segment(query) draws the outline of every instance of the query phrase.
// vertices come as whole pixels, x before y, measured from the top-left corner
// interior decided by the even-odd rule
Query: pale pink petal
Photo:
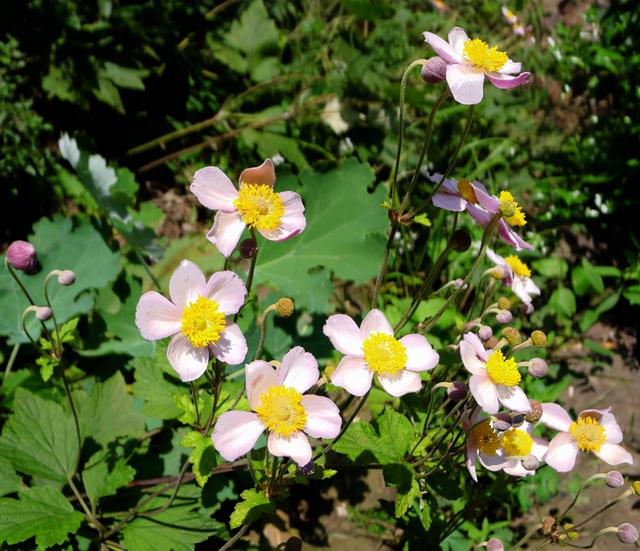
[[[231,212],[235,210],[234,201],[238,196],[238,191],[228,177],[217,167],[206,167],[197,171],[194,175],[190,190],[202,205],[210,209]]]
[[[483,93],[484,73],[466,65],[460,64],[447,65],[446,76],[448,85],[455,100],[464,105],[474,105],[480,103],[483,97]]]
[[[475,374],[470,377],[469,386],[471,393],[478,404],[486,413],[493,414],[497,413],[499,408],[496,387],[485,374]]]
[[[612,413],[603,413],[601,420],[599,421],[605,430],[606,441],[612,444],[619,444],[623,439],[623,435],[620,427]]]
[[[220,340],[210,347],[213,355],[219,360],[230,365],[239,365],[244,361],[248,349],[245,337],[237,324],[229,323],[221,335]]]
[[[498,72],[502,74],[511,74],[520,73],[522,70],[522,63],[513,61],[509,59],[499,70]]]
[[[535,474],[535,470],[526,470],[519,460],[513,460],[509,462],[509,465],[504,467],[504,472],[509,475],[519,477],[532,476]]]
[[[453,195],[460,196],[458,189],[458,181],[454,179],[446,178],[440,188],[440,191]],[[442,179],[443,174],[439,173],[432,173],[434,174],[428,175],[428,179],[434,183],[439,184]]]
[[[212,227],[206,235],[206,238],[215,245],[218,250],[223,256],[227,257],[231,255],[238,243],[246,226],[239,213],[235,211],[228,213],[218,211],[214,218],[214,223]]]
[[[473,480],[477,483],[477,476],[475,464],[476,462],[478,451],[471,439],[467,438],[465,449],[465,463],[468,470]]]
[[[371,386],[373,374],[368,368],[363,358],[347,355],[342,358],[335,370],[331,376],[331,382],[335,385],[345,389],[351,394],[357,396],[362,396],[368,392]]]
[[[479,204],[482,208],[491,213],[495,213],[499,211],[500,205],[500,200],[496,197],[490,194],[478,186],[474,186],[475,190],[474,191]]]
[[[540,422],[548,427],[558,431],[567,432],[572,422],[572,420],[568,413],[560,406],[554,403],[541,403],[543,413],[540,419]]]
[[[198,266],[188,260],[182,260],[174,272],[170,280],[169,287],[170,296],[174,304],[181,309],[198,299],[203,293],[206,285],[204,275]]]
[[[317,383],[319,376],[318,363],[312,354],[307,352],[300,346],[296,346],[287,352],[283,358],[281,365],[277,370],[278,384],[293,388],[299,392],[303,393]]]
[[[547,452],[549,446],[548,442],[541,438],[533,436],[533,440],[532,453],[539,461],[542,461],[544,457]]]
[[[522,239],[502,218],[498,223],[498,234],[502,240],[509,244],[517,251],[525,249],[531,250],[534,248]]]
[[[360,330],[352,318],[343,314],[330,315],[324,325],[323,330],[324,335],[328,337],[335,348],[341,353],[363,357],[363,352],[362,348],[363,338]]]
[[[427,340],[423,335],[415,334],[410,334],[399,339],[400,343],[404,346],[407,354],[407,358],[406,369],[413,371],[423,371],[433,369],[437,364],[439,360],[439,355],[433,349]]]
[[[226,315],[231,315],[237,313],[243,304],[246,298],[247,292],[245,285],[238,275],[231,271],[221,271],[213,274],[209,279],[204,290],[203,295],[215,301],[218,305],[221,311]]]
[[[393,329],[384,314],[379,309],[372,309],[364,319],[360,327],[361,334],[365,339],[370,335],[376,333],[384,333],[390,335],[394,335]]]
[[[467,207],[467,201],[459,195],[455,195],[450,193],[439,191],[433,195],[432,202],[436,207],[445,209],[446,210],[454,212],[461,212]]]
[[[462,28],[458,27],[453,27],[448,34],[448,39],[449,43],[453,49],[458,55],[462,57],[464,49],[464,45],[469,39],[468,35]]]
[[[386,392],[395,397],[403,396],[403,395],[420,391],[422,387],[422,381],[419,373],[418,373],[404,369],[393,375],[379,375],[378,378],[379,382]]]
[[[476,351],[472,345],[468,342],[464,340],[460,342],[459,349],[462,361],[465,368],[473,375],[480,374],[486,375],[486,363],[478,358]]]
[[[507,263],[506,263],[505,259],[496,253],[490,248],[486,248],[486,254],[490,261],[494,263],[495,265],[506,268],[509,268]]]
[[[633,464],[633,459],[631,454],[621,446],[613,443],[605,442],[602,445],[599,451],[594,454],[603,461],[611,465],[628,464]]]
[[[478,335],[472,332],[466,332],[463,337],[463,341],[466,342],[472,346],[474,350],[476,355],[481,361],[486,363],[488,359],[489,355],[489,351],[485,348],[483,343],[478,336]]]
[[[528,278],[526,278],[515,276],[511,284],[511,288],[515,295],[520,299],[523,304],[527,305],[527,310],[528,312],[533,310],[532,303],[532,299],[531,294],[538,295],[540,294],[540,290],[533,284],[535,288],[535,292],[529,292],[528,289],[533,289],[525,283],[528,281],[532,281]]]
[[[307,422],[304,431],[310,436],[317,438],[334,438],[339,434],[342,422],[338,407],[327,397],[312,395],[305,395],[302,399],[302,404],[307,414]]]
[[[254,410],[259,406],[261,395],[270,388],[278,385],[278,380],[275,368],[267,362],[261,360],[257,360],[250,363],[245,366],[245,382],[247,398],[252,409]]]
[[[268,451],[273,455],[277,457],[290,457],[301,467],[306,465],[311,461],[312,451],[308,438],[300,431],[294,433],[288,438],[278,435],[274,432],[269,433],[268,442]]]
[[[527,72],[523,72],[516,76],[514,76],[493,72],[486,75],[490,82],[496,87],[500,89],[512,89],[528,83],[531,79],[531,73]]]
[[[501,470],[508,461],[503,457],[499,455],[489,455],[479,451],[478,458],[483,467],[490,471],[495,472]]]
[[[301,198],[296,192],[283,192],[279,194],[284,202],[284,212],[279,227],[275,230],[258,230],[265,238],[274,241],[283,241],[295,236],[302,232],[306,226],[306,219],[304,215],[305,208]]]
[[[211,436],[214,447],[226,461],[233,461],[249,452],[255,444],[258,438],[265,428],[256,414],[252,412],[236,411],[230,411],[221,414],[215,426]]]
[[[435,34],[428,32],[424,32],[423,36],[425,40],[432,48],[434,52],[448,63],[459,63],[462,61],[462,57],[444,40]]]
[[[497,384],[496,389],[498,399],[503,406],[512,411],[524,413],[527,413],[531,411],[531,406],[527,397],[523,390],[518,386],[511,386],[513,387]]]
[[[545,462],[555,470],[559,472],[568,472],[572,470],[575,464],[578,448],[576,442],[572,436],[565,432],[560,432],[549,442],[549,447],[545,456]]]
[[[140,298],[136,307],[135,322],[143,338],[150,341],[161,339],[172,335],[180,331],[181,327],[181,312],[174,304],[158,293],[154,291],[150,291],[143,294]]]
[[[240,182],[246,184],[265,185],[272,188],[276,179],[275,169],[271,159],[266,159],[261,165],[245,169],[240,176]]]
[[[184,335],[178,334],[172,338],[167,349],[167,357],[169,362],[172,367],[178,374],[183,382],[193,381],[198,378],[206,371],[209,359],[209,350],[207,347],[195,348],[188,339]]]
[[[494,217],[494,214],[488,212],[472,204],[467,204],[467,211],[470,215],[478,224],[484,228],[486,228]]]

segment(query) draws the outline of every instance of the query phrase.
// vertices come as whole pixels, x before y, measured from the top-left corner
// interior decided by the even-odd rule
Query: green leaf
[[[0,496],[19,491],[23,486],[21,477],[17,475],[13,467],[10,462],[3,458],[0,458]]]
[[[233,529],[237,528],[246,523],[252,522],[264,514],[271,514],[275,509],[275,504],[262,493],[254,489],[247,489],[240,494],[243,501],[237,503],[230,517],[230,527]]]
[[[239,20],[233,21],[229,32],[225,37],[225,42],[229,45],[237,50],[246,54],[254,54],[278,48],[279,33],[275,23],[271,20],[262,0],[254,0],[251,4],[241,15]]]
[[[545,277],[556,278],[562,279],[568,273],[568,266],[566,260],[556,257],[549,258],[541,259],[532,262],[532,266],[536,272]]]
[[[549,305],[560,314],[567,318],[572,318],[576,312],[576,302],[575,297],[572,291],[564,287],[558,287],[552,294],[549,300]]]
[[[194,447],[188,457],[193,466],[193,473],[198,484],[203,487],[212,474],[212,470],[216,463],[215,454],[211,439],[197,431],[192,431],[183,438],[180,444],[185,447]]]
[[[23,389],[18,389],[15,396],[14,411],[5,424],[0,440],[0,456],[10,462],[16,470],[26,474],[57,482],[66,482],[75,470],[78,461],[79,449],[74,422],[70,414],[66,413],[60,405],[40,398]]]
[[[118,489],[125,486],[134,479],[136,471],[133,467],[127,465],[125,459],[120,457],[114,460],[113,454],[109,451],[100,451],[93,455],[86,463],[82,475],[83,483],[91,503],[95,505],[100,497],[110,496],[115,494]]]
[[[422,213],[414,217],[412,221],[415,223],[419,224],[426,227],[431,227],[432,224],[430,219],[429,218],[426,214]]]
[[[79,412],[81,431],[84,438],[91,438],[101,445],[106,446],[118,437],[123,436],[138,437],[144,432],[144,417],[134,408],[133,399],[129,394],[122,373],[117,372],[109,380],[94,384],[89,395],[80,395],[79,406]]]
[[[149,71],[145,69],[139,69],[124,67],[111,62],[105,62],[103,70],[98,72],[110,80],[119,87],[134,90],[144,90],[144,83],[142,79],[148,75]]]
[[[328,313],[334,308],[328,301],[332,292],[332,286],[328,279],[328,270],[334,272],[337,277],[363,283],[374,277],[377,273],[384,246],[384,234],[388,221],[385,210],[379,207],[386,193],[380,185],[371,195],[367,190],[375,177],[367,166],[351,159],[338,168],[325,174],[306,172],[301,175],[302,193],[306,207],[307,228],[301,234],[283,243],[265,245],[258,258],[255,276],[257,283],[269,283],[293,298],[299,307],[318,312]],[[291,189],[282,184],[281,189]]]
[[[390,464],[384,466],[383,473],[386,484],[397,489],[395,504],[395,514],[396,518],[402,517],[409,508],[413,506],[415,499],[421,495],[420,488],[415,476],[415,471],[411,465],[405,464]]]
[[[75,532],[79,528],[84,516],[81,512],[75,511],[61,492],[50,486],[42,486],[25,490],[20,493],[18,500],[5,498],[0,499],[0,540],[11,545],[22,542],[35,536],[36,545],[45,549],[54,545],[60,545],[65,542],[67,534]]]
[[[66,286],[60,285],[54,276],[49,283],[49,293],[58,323],[63,323],[76,316],[90,311],[93,306],[94,299],[91,291],[102,288],[113,282],[120,270],[120,262],[118,254],[111,251],[98,231],[85,219],[73,228],[72,220],[61,215],[57,215],[51,220],[44,218],[34,225],[32,234],[29,239],[36,249],[43,270],[37,275],[25,277],[20,273],[21,280],[37,304],[45,304],[42,286],[44,276],[53,269],[72,269],[76,275],[76,283]],[[7,271],[4,269],[0,271],[0,310],[4,313],[0,318],[0,335],[9,336],[10,343],[29,342],[20,325],[20,318],[28,303]],[[29,316],[27,326],[34,339],[39,335],[41,326],[33,316]],[[48,326],[53,327],[51,321]]]
[[[119,91],[116,85],[109,79],[104,76],[100,76],[98,79],[98,87],[93,89],[93,93],[98,100],[108,105],[121,114],[125,115],[125,111]]]

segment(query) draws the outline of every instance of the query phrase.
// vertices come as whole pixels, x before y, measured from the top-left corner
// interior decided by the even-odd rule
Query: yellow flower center
[[[305,426],[307,421],[307,414],[302,404],[302,394],[293,388],[287,387],[281,385],[270,388],[261,395],[259,405],[255,410],[258,415],[261,422],[270,430],[281,436],[289,438],[292,433],[302,430]]]
[[[515,201],[511,193],[502,190],[499,197],[500,203],[500,207],[499,209],[505,221],[512,226],[524,226],[526,223],[525,215],[522,210],[517,201]]]
[[[500,350],[495,350],[490,356],[487,362],[486,367],[489,378],[493,383],[511,387],[518,385],[521,380],[521,378],[516,361],[512,358],[506,359]]]
[[[247,225],[263,231],[271,231],[277,229],[280,225],[282,217],[284,214],[284,203],[280,195],[272,190],[269,186],[257,184],[249,184],[242,182],[240,185],[238,198],[234,200],[234,205]]]
[[[210,299],[200,296],[197,300],[184,308],[181,323],[181,331],[189,340],[194,347],[201,348],[216,343],[220,338],[222,333],[226,327],[226,322],[224,313],[220,311],[217,303]]]
[[[477,68],[487,72],[492,72],[497,71],[503,67],[508,60],[508,57],[505,52],[498,51],[496,47],[489,47],[487,43],[479,39],[473,39],[465,42],[463,50],[463,57]]]
[[[512,428],[501,434],[501,445],[507,457],[526,457],[530,455],[533,447],[533,438],[524,430]]]
[[[531,271],[529,267],[517,257],[515,255],[511,255],[505,258],[506,263],[510,266],[514,273],[522,277],[531,277]]]
[[[470,181],[466,179],[460,179],[457,185],[458,191],[463,198],[472,204],[476,204],[478,201],[476,196],[475,191]]]
[[[393,336],[383,333],[372,333],[363,343],[363,347],[365,362],[370,370],[379,375],[392,375],[400,371],[406,366],[407,360],[407,354],[404,345],[397,340]]]
[[[597,420],[591,417],[580,417],[576,421],[571,423],[569,430],[570,434],[574,437],[580,450],[587,451],[598,452],[605,441],[605,429]]]
[[[487,455],[495,456],[500,445],[497,435],[487,420],[474,426],[471,432],[476,443],[478,450]]]

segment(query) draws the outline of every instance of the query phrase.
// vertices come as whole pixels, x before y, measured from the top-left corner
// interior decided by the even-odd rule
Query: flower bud
[[[66,286],[74,283],[76,279],[76,276],[74,272],[70,270],[62,270],[58,276],[58,282],[62,285]]]
[[[459,289],[464,286],[465,287],[466,287],[466,283],[465,285],[463,278],[459,278],[453,281],[453,285],[456,290]]]
[[[426,64],[422,66],[421,75],[424,81],[431,84],[435,84],[444,81],[446,78],[447,63],[443,59],[438,56],[435,56],[427,60]]]
[[[541,419],[543,412],[541,403],[535,400],[530,400],[529,403],[532,410],[525,415],[525,420],[530,423],[537,423]]]
[[[501,330],[501,335],[508,340],[510,347],[514,347],[520,344],[522,340],[521,336],[518,330],[512,327],[507,327]]]
[[[480,327],[478,334],[479,338],[485,341],[491,338],[491,337],[493,333],[491,327],[485,325]]]
[[[634,481],[631,486],[634,492],[638,495],[640,495],[640,481]]]
[[[526,469],[531,471],[535,471],[540,466],[540,462],[537,457],[532,454],[531,454],[522,462],[522,466]]]
[[[499,413],[495,416],[496,419],[493,424],[495,429],[499,431],[499,432],[503,432],[509,430],[512,426],[512,420],[510,415],[506,413]]]
[[[498,307],[501,309],[505,310],[509,310],[511,306],[511,301],[506,297],[500,297],[498,301]]]
[[[528,370],[529,374],[534,377],[544,377],[548,371],[548,367],[546,361],[540,358],[533,358],[529,363]]]
[[[314,464],[312,461],[303,466],[298,468],[298,470],[302,475],[307,476],[313,475],[315,471]]]
[[[634,543],[638,540],[639,536],[638,530],[632,524],[628,523],[624,523],[618,526],[618,537],[621,542],[626,544],[630,544]]]
[[[554,530],[556,523],[555,518],[554,518],[550,516],[545,516],[542,523],[543,534],[548,535],[550,535]]]
[[[53,312],[51,308],[46,306],[42,307],[36,307],[35,313],[35,317],[39,320],[42,321],[46,321],[52,318]]]
[[[512,426],[517,428],[518,427],[522,425],[525,421],[526,415],[521,413],[517,413],[512,415]]]
[[[509,323],[513,320],[513,316],[509,310],[502,310],[497,313],[496,318],[496,322],[504,324]]]
[[[278,316],[286,318],[291,316],[293,314],[295,307],[294,301],[290,298],[286,297],[281,297],[275,304],[275,311]]]
[[[247,238],[241,242],[239,249],[242,258],[249,259],[253,258],[257,252],[257,243],[255,239],[251,238]]]
[[[13,268],[24,271],[29,271],[34,269],[37,264],[37,256],[35,248],[28,242],[20,240],[16,240],[10,244],[7,250],[6,257],[7,261]]]
[[[486,341],[485,346],[487,348],[491,348],[491,349],[495,348],[498,344],[498,339],[494,336],[492,336]]]
[[[468,391],[468,386],[465,382],[455,381],[447,388],[447,394],[449,398],[453,401],[460,401],[466,398]]]
[[[451,238],[450,242],[450,246],[454,251],[461,252],[468,250],[471,244],[471,238],[465,230],[460,229],[455,231]]]
[[[486,542],[486,547],[488,551],[504,551],[504,547],[503,543],[498,539],[496,538],[492,538]]]
[[[534,330],[531,334],[530,338],[534,346],[539,347],[545,347],[547,343],[547,338],[544,332],[538,330]]]
[[[612,488],[617,488],[621,487],[624,483],[624,478],[619,471],[612,470],[606,474],[605,481],[606,485]]]

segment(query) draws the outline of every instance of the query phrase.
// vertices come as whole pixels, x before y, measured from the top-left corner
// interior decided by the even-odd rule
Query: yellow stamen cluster
[[[263,231],[273,231],[279,227],[284,213],[284,203],[279,194],[275,192],[267,185],[251,184],[241,183],[238,198],[234,200],[234,205],[247,225]]]
[[[501,445],[504,452],[507,457],[528,457],[531,453],[533,446],[533,439],[526,431],[519,429],[511,428],[502,434],[500,438]]]
[[[477,449],[486,455],[494,456],[500,447],[500,443],[497,435],[487,420],[474,426],[471,433],[475,441]]]
[[[487,372],[490,379],[493,383],[511,387],[518,385],[521,380],[521,378],[516,361],[512,358],[506,359],[500,350],[495,350],[488,359],[486,366]]]
[[[472,64],[477,68],[487,72],[494,72],[503,67],[508,60],[507,53],[497,50],[497,47],[489,47],[487,43],[479,39],[473,39],[465,42],[463,50],[463,55],[465,60]]]
[[[260,396],[260,401],[259,405],[255,410],[258,415],[261,422],[270,430],[281,436],[288,438],[295,432],[302,430],[305,426],[307,421],[307,414],[302,404],[302,394],[292,388],[282,386],[277,386],[271,387]]]
[[[400,371],[406,366],[407,360],[407,354],[404,345],[397,340],[393,336],[383,333],[372,333],[363,343],[364,358],[367,365],[370,370],[379,375],[393,375]]]
[[[475,204],[478,202],[476,194],[472,184],[469,180],[465,179],[459,179],[457,185],[458,191],[462,197],[470,203]]]
[[[571,423],[569,430],[570,434],[574,437],[580,450],[585,451],[598,452],[606,440],[604,427],[594,418],[590,417],[580,417],[576,421]]]
[[[505,258],[505,262],[509,265],[515,274],[522,277],[531,277],[531,272],[530,268],[515,255],[511,255]]]
[[[226,327],[226,322],[224,313],[219,310],[219,305],[213,300],[200,296],[197,300],[184,308],[181,321],[181,331],[189,340],[194,347],[199,348],[214,344],[218,341]]]
[[[502,191],[499,196],[500,204],[500,211],[505,221],[512,226],[524,226],[526,223],[525,215],[518,203],[513,197],[511,193],[506,191]]]

